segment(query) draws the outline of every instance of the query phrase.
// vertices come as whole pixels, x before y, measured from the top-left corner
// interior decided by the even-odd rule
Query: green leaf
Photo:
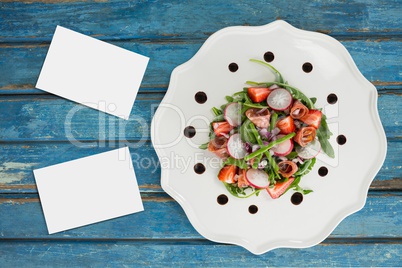
[[[315,104],[317,100],[317,98],[313,97],[311,98],[310,99],[313,104]]]
[[[235,159],[232,157],[228,157],[224,163],[223,166],[228,165],[234,165],[242,169],[248,169],[248,166],[244,159]]]
[[[224,116],[225,115],[221,114],[217,116],[211,121],[214,122],[221,122],[225,120],[224,117]]]
[[[297,171],[294,175],[297,176],[303,176],[309,173],[312,169],[316,162],[316,158],[312,158],[312,159],[307,160],[301,165],[299,167]]]
[[[287,159],[291,160],[297,157],[298,155],[298,153],[294,151],[293,151],[284,157],[289,158]]]
[[[205,143],[200,145],[199,148],[199,149],[203,149],[204,150],[208,148],[208,146],[209,142],[207,142]]]
[[[275,68],[271,65],[263,61],[255,59],[250,59],[250,61],[261,64],[271,69],[274,73],[278,75],[278,81],[281,83],[285,82],[284,81],[282,74]]]
[[[316,133],[316,134],[321,145],[322,150],[326,153],[329,157],[334,158],[335,156],[334,150],[332,146],[329,141],[330,136],[333,135],[329,129],[326,121],[326,117],[324,113],[322,116],[320,125]]]
[[[241,138],[244,142],[248,142],[254,144],[258,143],[257,142],[249,127],[249,126],[251,122],[249,119],[246,119],[242,125],[240,127],[239,132],[241,136]]]
[[[226,99],[229,103],[233,102],[234,98],[230,96],[227,96],[225,97]]]
[[[213,112],[215,116],[222,115],[223,114],[222,110],[219,109],[215,107],[213,107],[212,109],[212,113]]]
[[[251,187],[241,188],[240,188],[235,184],[231,184],[223,182],[223,183],[225,187],[228,191],[230,193],[234,196],[240,198],[246,198],[250,197],[254,195],[258,195],[261,190],[259,188],[258,190]],[[244,191],[248,189],[250,189],[253,191],[249,194],[248,194]]]

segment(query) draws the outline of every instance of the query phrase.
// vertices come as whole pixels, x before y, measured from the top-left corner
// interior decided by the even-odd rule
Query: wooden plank
[[[0,264],[4,267],[85,267],[89,265],[93,267],[117,266],[140,267],[258,267],[326,267],[330,266],[341,267],[399,267],[402,250],[402,244],[377,242],[367,243],[350,243],[344,244],[328,243],[305,249],[277,249],[262,255],[254,255],[240,247],[206,242],[167,242],[153,243],[145,241],[75,242],[42,241],[34,242],[8,241],[0,244]]]
[[[117,148],[117,144],[113,146],[106,144],[102,147],[95,145],[90,145],[78,147],[68,143],[62,143],[55,142],[51,143],[9,144],[3,144],[0,148],[0,193],[37,193],[33,176],[32,169],[43,167],[79,158],[99,153]],[[130,149],[133,163],[141,191],[146,192],[161,192],[160,183],[160,163],[150,142],[148,141],[141,146],[135,149]],[[400,153],[402,150],[402,142],[398,141],[390,141],[388,144],[388,153],[384,164],[375,178],[371,186],[371,190],[402,190],[402,167],[400,161]],[[191,169],[193,164],[186,162],[182,164]]]
[[[142,197],[145,210],[142,212],[66,231],[52,235],[48,235],[40,203],[37,198],[31,198],[32,195],[21,196],[14,198],[6,195],[0,196],[0,214],[3,218],[0,222],[0,239],[47,239],[176,239],[185,240],[202,238],[191,225],[178,203],[164,194],[153,194],[149,195],[143,193]],[[402,208],[402,197],[400,193],[371,193],[368,197],[365,207],[360,211],[346,218],[331,234],[331,238],[402,238],[402,224],[400,212]]]
[[[3,96],[0,100],[0,141],[24,142],[35,141],[66,141],[105,140],[109,141],[116,140],[133,140],[150,139],[150,127],[153,114],[164,95],[162,92],[157,94],[139,94],[134,105],[130,119],[126,121],[98,111],[55,96]],[[401,123],[402,106],[394,103],[402,103],[402,95],[396,91],[379,95],[378,102],[379,113],[388,138],[394,139],[401,138]],[[205,107],[207,113],[212,107]]]
[[[400,17],[402,8],[398,1],[387,0],[351,1],[343,2],[313,1],[302,1],[290,4],[281,1],[269,2],[262,0],[246,2],[219,0],[214,0],[200,2],[196,1],[185,2],[181,1],[166,2],[161,0],[155,1],[139,1],[127,3],[123,0],[117,0],[97,2],[65,1],[39,1],[19,0],[21,1],[1,3],[0,14],[2,21],[0,28],[1,37],[3,42],[10,42],[31,39],[35,39],[41,42],[50,40],[56,25],[61,25],[90,35],[112,39],[142,38],[146,39],[155,38],[181,37],[187,35],[204,37],[224,27],[235,25],[263,25],[279,18],[284,19],[299,28],[327,32],[333,34],[384,33],[388,35],[401,32]]]
[[[402,64],[400,55],[402,55],[402,45],[399,39],[391,39],[367,40],[347,40],[342,42],[349,51],[363,75],[373,83],[381,90],[385,89],[402,88],[402,78],[400,74],[402,71]],[[0,46],[0,86],[0,94],[43,94],[44,92],[34,88],[48,49],[48,45],[29,45],[4,45]],[[198,50],[204,41],[204,40],[180,42],[163,42],[159,43],[145,42],[113,42],[111,43],[122,47],[148,56],[151,58],[142,83],[142,91],[166,90],[172,70],[177,66],[189,60]]]

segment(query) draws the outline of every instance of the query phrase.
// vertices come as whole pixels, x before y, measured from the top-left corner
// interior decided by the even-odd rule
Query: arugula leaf
[[[221,114],[217,116],[211,121],[214,122],[220,122],[225,120],[224,117],[224,116],[225,115]]]
[[[235,159],[232,157],[228,157],[225,161],[223,165],[223,166],[228,165],[234,165],[242,169],[248,169],[248,166],[244,159]]]
[[[322,116],[320,125],[318,129],[317,130],[316,134],[321,145],[322,150],[330,157],[333,158],[335,157],[334,149],[332,147],[328,139],[329,139],[331,135],[333,135],[331,131],[329,129],[326,121],[326,117],[324,113]]]
[[[303,176],[309,173],[312,169],[316,162],[316,158],[313,158],[306,161],[301,165],[299,167],[297,171],[294,175],[297,176]]]
[[[284,80],[282,74],[275,68],[271,65],[263,61],[254,59],[250,59],[250,61],[261,64],[269,68],[275,73],[279,76],[278,77],[279,83],[284,83]]]
[[[244,123],[240,126],[239,132],[241,136],[241,138],[244,142],[248,142],[251,143],[256,144],[257,142],[249,127],[250,123],[253,123],[248,119],[246,119]]]
[[[222,115],[223,114],[222,110],[219,109],[215,107],[213,107],[212,109],[212,113],[213,112],[215,116]]]
[[[230,96],[227,96],[225,97],[226,99],[229,103],[233,102],[234,98]]]
[[[313,97],[311,98],[310,99],[313,104],[315,104],[317,100],[317,98]]]
[[[294,151],[291,152],[287,155],[285,157],[291,160],[297,157],[298,155],[298,153]]]
[[[205,143],[200,145],[199,148],[199,149],[203,149],[204,150],[208,148],[209,142],[207,142]]]
[[[261,190],[259,189],[255,189],[251,187],[241,188],[239,187],[235,184],[231,184],[223,182],[224,185],[228,191],[230,193],[234,196],[240,198],[246,198],[250,197],[254,195],[258,195]],[[247,189],[251,189],[253,190],[252,193],[248,194],[244,191]]]

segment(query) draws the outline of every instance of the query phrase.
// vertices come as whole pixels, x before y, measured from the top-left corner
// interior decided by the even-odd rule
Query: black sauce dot
[[[345,136],[344,135],[340,135],[338,136],[337,136],[336,140],[339,145],[343,145],[345,144],[347,140]]]
[[[325,167],[323,166],[319,168],[318,173],[321,177],[322,177],[326,176],[328,173],[328,169]]]
[[[307,62],[303,64],[302,67],[303,71],[307,73],[310,73],[313,69],[313,65],[311,63]]]
[[[224,194],[222,194],[217,197],[217,202],[221,205],[226,205],[224,204],[228,203],[228,197]]]
[[[207,100],[207,96],[205,92],[200,91],[195,94],[195,98],[196,102],[202,104],[206,102]]]
[[[327,98],[327,102],[330,104],[335,104],[338,100],[337,95],[332,93],[328,95]]]
[[[298,205],[302,203],[303,199],[303,195],[299,192],[295,192],[291,197],[291,201],[294,205]]]
[[[275,57],[273,53],[269,51],[268,53],[267,51],[264,55],[264,60],[267,62],[271,62],[273,61]]]
[[[187,138],[191,138],[195,136],[196,132],[195,128],[191,126],[189,126],[184,129],[184,134]]]
[[[204,165],[201,163],[196,163],[198,164],[194,165],[194,169],[195,173],[199,174],[203,174],[204,173],[206,169]]]
[[[248,209],[249,213],[254,214],[258,212],[258,207],[254,205],[250,205]]]
[[[236,72],[238,69],[239,68],[237,64],[235,63],[230,63],[228,67],[231,72]]]

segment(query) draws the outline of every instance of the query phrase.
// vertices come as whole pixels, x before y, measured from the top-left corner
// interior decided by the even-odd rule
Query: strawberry
[[[322,112],[318,110],[309,110],[309,112],[301,118],[299,119],[306,124],[315,128],[317,130],[320,125],[320,124],[322,116]]]
[[[292,177],[285,182],[277,182],[273,188],[268,187],[267,190],[267,191],[272,198],[275,199],[280,197],[286,190],[294,180],[294,178]]]
[[[234,183],[235,181],[235,176],[237,171],[237,167],[234,165],[225,165],[220,171],[218,175],[219,180],[228,183]]]
[[[233,128],[228,122],[224,121],[222,122],[213,122],[212,125],[214,131],[217,137],[218,136],[224,136],[224,135],[229,133]]]
[[[289,134],[295,131],[295,127],[293,118],[290,116],[288,116],[278,121],[276,125],[281,131],[282,134]]]
[[[271,91],[269,88],[259,87],[251,87],[249,88],[248,89],[248,95],[251,99],[254,102],[258,103],[263,101],[266,100]]]

